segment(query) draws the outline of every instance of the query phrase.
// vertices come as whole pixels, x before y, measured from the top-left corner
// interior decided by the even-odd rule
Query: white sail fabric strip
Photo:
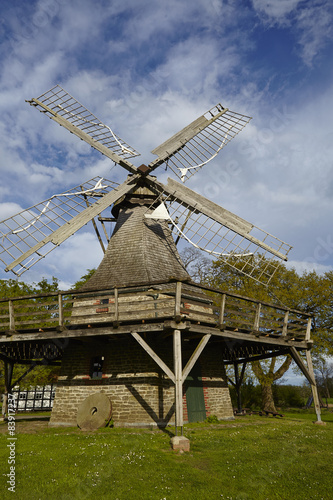
[[[232,124],[227,131],[221,144],[215,153],[208,159],[204,162],[200,164],[189,167],[180,168],[182,167],[177,167],[179,170],[181,174],[181,181],[185,183],[185,178],[188,171],[192,169],[201,168],[215,158],[219,152],[220,152],[224,145],[227,138],[229,132],[233,126]]]
[[[123,152],[127,153],[133,156],[136,156],[134,152],[131,150],[123,146],[117,138],[110,127],[101,122],[99,123],[94,122],[85,118],[80,115],[76,115],[65,108],[59,104],[57,104],[57,107],[69,114],[87,123],[89,123],[95,126],[107,128],[110,132],[112,136],[117,143],[120,147],[122,151]]]
[[[99,179],[99,180],[94,187],[87,190],[73,193],[68,193],[56,194],[51,197],[43,209],[37,217],[25,227],[12,231],[12,234],[17,234],[21,232],[25,231],[34,225],[42,216],[45,213],[49,206],[51,202],[51,200],[57,197],[75,196],[80,195],[87,194],[100,189],[104,189],[108,186],[103,186],[102,184],[103,178]]]
[[[169,220],[183,238],[196,248],[200,250],[204,251],[212,255],[221,256],[244,257],[253,255],[253,253],[243,253],[239,254],[233,253],[222,253],[208,250],[198,245],[190,240],[177,225],[172,219],[169,214],[167,208],[163,202],[150,214],[145,214],[145,217],[148,218],[158,220]]]

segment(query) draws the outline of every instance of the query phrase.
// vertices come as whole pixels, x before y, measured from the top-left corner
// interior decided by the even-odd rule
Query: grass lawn
[[[6,483],[9,470],[8,459],[9,455],[7,423],[0,423],[1,498],[18,500],[87,499],[96,498],[116,500],[174,500],[252,499],[285,500],[332,499],[333,433],[333,413],[327,410],[322,411],[326,426],[314,425],[315,416],[312,410],[307,412],[287,413],[284,418],[252,416],[237,417],[233,422],[190,424],[185,427],[185,435],[191,440],[191,452],[180,454],[170,449],[170,434],[161,431],[106,428],[93,433],[85,433],[73,428],[60,429],[48,428],[45,420],[39,428],[36,422],[17,422],[16,435],[16,493],[8,492]],[[174,432],[171,426],[168,433]]]

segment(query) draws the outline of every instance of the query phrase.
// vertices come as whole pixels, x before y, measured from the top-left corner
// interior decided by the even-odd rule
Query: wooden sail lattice
[[[43,201],[5,220],[0,223],[0,260],[5,264],[6,268],[11,270],[18,276],[31,267],[46,255],[59,244],[52,241],[51,236],[59,229],[71,221],[104,195],[118,187],[117,183],[99,177],[95,177],[81,185]],[[24,258],[18,262],[12,267],[15,262],[23,257]],[[28,252],[35,248],[33,253]],[[30,254],[24,257],[25,252]]]
[[[97,142],[120,157],[125,158],[132,158],[141,155],[135,149],[130,146],[113,132],[111,128],[103,123],[93,114],[59,85],[58,84],[37,98],[27,101],[32,105],[53,119],[60,117],[65,120],[78,129],[89,136],[92,140]]]
[[[156,219],[160,218],[168,219],[173,227],[173,233],[177,242],[180,237],[195,247],[206,252],[216,259],[221,257],[225,263],[244,274],[263,284],[268,284],[279,266],[281,260],[287,260],[287,256],[292,247],[283,241],[276,237],[230,212],[216,204],[207,200],[193,191],[170,179],[167,186],[160,185],[161,192],[158,198],[154,203],[155,208],[159,201],[165,208],[164,212],[160,209],[155,209]],[[154,218],[154,213],[147,217]]]
[[[160,165],[164,164],[172,170],[176,176],[184,182],[193,175],[216,156],[245,126],[252,118],[232,111],[218,104],[196,120],[162,144],[151,152],[159,157],[148,166],[153,169]]]

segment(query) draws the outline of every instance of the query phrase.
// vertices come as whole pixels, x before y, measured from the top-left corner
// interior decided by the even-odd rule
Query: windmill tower
[[[232,363],[235,367],[255,359],[290,353],[315,388],[311,365],[309,317],[299,312],[243,299],[231,294],[211,290],[209,296],[204,288],[192,282],[179,256],[176,245],[180,238],[213,256],[223,256],[227,264],[256,280],[268,284],[279,264],[278,258],[286,261],[290,246],[188,188],[183,183],[211,160],[247,123],[250,118],[230,111],[219,104],[200,117],[154,150],[157,158],[148,165],[134,166],[130,160],[139,154],[64,90],[58,85],[29,103],[129,172],[127,180],[120,185],[100,178],[95,178],[65,193],[57,194],[1,223],[2,245],[0,257],[6,269],[19,276],[91,220],[104,252],[104,258],[93,276],[79,291],[60,293],[44,323],[15,316],[15,303],[8,301],[8,322],[3,321],[5,334],[0,337],[1,354],[10,368],[14,362],[31,362],[46,359],[52,342],[54,360],[63,360],[51,421],[52,425],[74,425],[77,420],[82,427],[96,425],[99,416],[102,423],[112,415],[116,425],[165,425],[174,421],[177,429],[185,421],[201,420],[210,414],[223,418],[234,418],[223,363]],[[169,178],[165,185],[151,174],[161,166],[171,170],[181,182]],[[107,221],[116,222],[110,239],[104,227]],[[303,349],[308,353],[308,367],[303,363],[299,353]],[[11,385],[8,370],[7,386]],[[103,230],[107,240],[103,243]]]

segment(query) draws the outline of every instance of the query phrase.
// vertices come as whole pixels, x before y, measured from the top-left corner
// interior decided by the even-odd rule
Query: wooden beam
[[[181,436],[183,433],[183,397],[182,390],[183,386],[182,367],[181,337],[181,330],[174,330],[173,337],[173,347],[174,365],[175,381],[174,379],[175,387],[175,433],[177,436],[177,428],[181,426]]]
[[[37,363],[35,362],[31,362],[31,365],[18,379],[12,384],[14,388],[26,375],[28,375],[37,365]]]
[[[191,356],[183,370],[182,375],[183,381],[186,379],[193,367],[211,337],[211,334],[207,334],[203,336],[198,345]]]
[[[172,381],[174,384],[175,382],[175,376],[168,366],[165,363],[142,338],[139,334],[135,332],[131,332],[132,336],[158,365],[164,372]]]
[[[97,225],[95,221],[95,218],[92,218],[91,220],[97,237],[101,247],[104,255],[105,253],[105,247],[99,232]],[[86,202],[87,207],[90,207],[87,195],[84,192],[83,196]],[[84,189],[82,185],[80,186],[83,192],[84,190]]]
[[[314,404],[318,422],[321,422],[321,415],[320,404],[317,387],[317,386],[316,382],[315,384],[311,384],[311,387],[313,396]],[[309,372],[312,376],[315,382],[315,375],[314,373],[312,359],[310,350],[308,349],[306,352],[307,363]]]
[[[99,327],[94,327],[92,322],[92,328],[87,328],[67,329],[59,332],[56,328],[51,331],[21,333],[17,332],[9,336],[5,335],[0,335],[0,343],[3,344],[11,345],[12,342],[17,341],[22,342],[26,341],[47,340],[57,339],[74,338],[98,336],[110,336],[124,334],[129,334],[135,331],[139,333],[156,332],[165,331],[165,327],[163,322],[156,323],[148,324],[150,323],[139,324],[121,325],[118,327],[112,327],[114,323]]]
[[[170,178],[169,177],[167,186],[157,182],[155,184],[159,185],[161,189],[169,194],[176,199],[181,200],[189,207],[204,214],[208,217],[224,226],[241,235],[251,242],[283,260],[287,260],[287,256],[274,248],[268,245],[263,241],[249,234],[254,226],[254,225],[220,206],[185,186]]]
[[[304,375],[310,383],[312,385],[316,385],[316,383],[314,377],[310,372],[308,368],[305,364],[303,360],[296,349],[293,347],[290,348],[290,353],[294,360],[301,370]]]
[[[199,117],[181,130],[179,131],[166,141],[160,145],[151,152],[159,157],[149,164],[151,170],[157,167],[161,163],[174,154],[180,148],[187,142],[212,123],[218,118],[227,112],[229,110],[225,108],[214,116],[212,118],[208,119],[203,115]]]
[[[229,340],[242,342],[244,341],[252,343],[257,343],[262,344],[266,346],[276,346],[283,347],[294,346],[298,348],[303,350],[307,349],[307,344],[302,341],[297,342],[297,341],[288,340],[288,337],[284,337],[280,336],[279,338],[274,337],[254,336],[251,332],[247,333],[226,330],[220,331],[217,328],[200,325],[191,324],[187,331],[191,332],[200,333],[211,333],[215,336],[221,337]]]
[[[283,355],[289,354],[289,346],[288,348],[277,351],[272,352],[259,355],[254,355],[250,357],[246,358],[241,358],[238,360],[227,360],[223,362],[226,364],[232,364],[236,363],[238,364],[247,363],[260,360],[267,359],[278,356]]]
[[[140,176],[134,176],[127,180],[120,186],[116,188],[102,197],[73,218],[41,241],[39,242],[23,254],[6,267],[5,271],[11,270],[45,245],[51,242],[57,246],[59,245],[78,230],[90,221],[94,217],[110,206],[122,196],[135,188],[135,183],[132,182]]]
[[[92,147],[97,150],[110,159],[132,173],[136,173],[138,169],[127,160],[120,157],[115,153],[111,150],[96,140],[91,137],[86,133],[77,127],[50,108],[42,102],[35,98],[33,98],[28,102],[32,105],[41,107],[44,109],[44,113],[47,112],[47,116],[68,130],[87,143]]]

